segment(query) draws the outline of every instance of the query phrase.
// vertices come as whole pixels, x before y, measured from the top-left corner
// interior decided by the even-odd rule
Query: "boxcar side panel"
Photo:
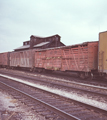
[[[62,63],[61,65],[62,59],[62,49],[58,48],[60,49],[55,49],[47,50],[46,53],[45,65],[45,69],[56,70],[61,70],[62,65],[61,67]]]
[[[89,70],[98,70],[98,41],[96,42],[88,43],[88,66]]]
[[[62,53],[61,49],[52,49],[48,50],[49,49],[41,51],[36,51],[35,54],[35,67],[40,68],[44,68],[50,70],[60,70],[61,68],[62,63],[61,65],[62,60],[61,55],[62,57]]]
[[[32,68],[32,51],[31,50],[27,50],[25,51],[11,52],[10,55],[10,66],[17,67],[25,67]]]
[[[62,64],[62,70],[64,71],[68,70],[73,71],[87,71],[88,69],[87,70],[88,64],[87,66],[88,62],[88,49],[87,45],[85,46],[76,46],[72,48],[73,47],[71,47],[67,49],[63,49],[63,55],[62,59],[63,57]]]
[[[35,65],[34,66],[38,68],[44,68],[44,66],[46,58],[46,51],[36,51],[35,54],[35,64],[34,62]]]
[[[63,53],[62,56],[62,71],[70,70],[71,71],[78,71],[91,72],[89,71],[97,69],[98,62],[97,60],[98,56],[97,58],[98,54],[98,42],[89,42],[91,43],[87,43],[86,45],[82,44],[84,45],[80,45],[73,47],[71,47],[66,49],[64,48],[62,52]]]

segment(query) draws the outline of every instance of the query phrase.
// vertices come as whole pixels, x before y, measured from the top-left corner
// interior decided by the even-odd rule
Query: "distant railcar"
[[[10,52],[3,52],[5,53],[0,53],[0,66],[3,67],[9,67],[10,63],[9,65],[10,61],[9,60]]]
[[[41,69],[41,72],[44,69],[48,70],[52,70],[69,71],[78,72],[79,76],[82,78],[84,78],[94,71],[96,71],[98,67],[98,41],[94,42],[86,42],[82,44],[80,44],[69,46],[62,47],[56,48],[51,49],[39,50],[35,52],[35,68]]]

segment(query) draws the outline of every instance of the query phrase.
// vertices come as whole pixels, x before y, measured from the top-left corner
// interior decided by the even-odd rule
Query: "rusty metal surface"
[[[44,50],[40,51],[39,50],[35,52],[35,67],[48,69],[53,70],[59,70],[64,71],[68,70],[73,71],[83,71],[88,72],[92,70],[97,69],[98,62],[97,60],[98,56],[97,58],[98,52],[98,42],[88,42],[84,44],[80,44],[76,45],[57,48]]]

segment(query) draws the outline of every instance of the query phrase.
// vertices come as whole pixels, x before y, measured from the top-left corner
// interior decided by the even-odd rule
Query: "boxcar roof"
[[[97,41],[93,41],[89,42],[85,42],[78,44],[66,46],[56,47],[43,49],[38,49],[35,51],[42,51],[54,49],[58,49],[63,48],[61,49],[66,48],[72,47],[83,46],[88,45],[88,43],[99,42]]]

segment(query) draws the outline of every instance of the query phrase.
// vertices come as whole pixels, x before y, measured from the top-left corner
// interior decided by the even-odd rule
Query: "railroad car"
[[[98,52],[99,50],[98,57],[98,71],[102,77],[103,75],[107,80],[107,31],[103,31],[105,32],[100,32],[99,35],[99,48]]]
[[[10,55],[10,67],[13,68],[19,68],[28,69],[32,70],[33,66],[33,64],[34,58],[33,60],[34,56],[33,58],[34,54],[34,50],[30,49],[30,50],[19,51],[11,52]]]
[[[77,72],[80,77],[84,79],[85,78],[89,76],[89,75],[93,75],[94,72],[97,71],[98,65],[98,41],[94,42],[87,42],[80,44],[69,46],[55,48],[42,50],[37,50],[35,53],[35,68],[40,70],[41,71],[45,69],[46,70],[55,70],[66,71]]]
[[[5,53],[0,53],[0,67],[7,67],[5,68],[9,67],[10,63],[9,56],[10,56],[10,52],[3,52]]]

